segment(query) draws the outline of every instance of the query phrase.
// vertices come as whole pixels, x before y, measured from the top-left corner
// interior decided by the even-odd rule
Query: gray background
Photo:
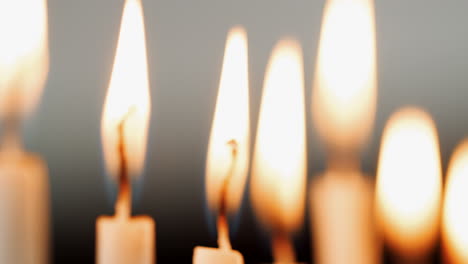
[[[308,105],[324,0],[143,0],[146,26],[152,103],[152,113],[145,178],[136,212],[150,214],[156,219],[159,263],[189,263],[193,246],[197,244],[214,245],[216,240],[210,231],[213,227],[206,219],[203,191],[204,162],[220,73],[226,35],[231,26],[242,23],[248,32],[252,128],[255,130],[265,68],[272,46],[283,36],[293,36],[302,43],[304,51],[307,101]],[[49,11],[51,66],[49,77],[40,105],[25,127],[25,139],[29,149],[41,154],[49,164],[52,193],[55,257],[56,263],[92,263],[94,251],[94,221],[98,215],[113,212],[103,175],[99,127],[102,107],[110,76],[124,0],[49,0]],[[468,1],[458,0],[389,0],[376,2],[379,86],[377,120],[373,138],[363,158],[364,169],[372,174],[375,169],[379,140],[385,120],[399,105],[416,104],[427,108],[437,122],[440,134],[444,169],[451,150],[468,132],[468,122],[465,117],[468,110],[468,50]],[[246,198],[237,225],[233,245],[245,253],[248,262],[269,261],[270,255],[266,237],[255,222]],[[324,153],[310,122],[310,107],[308,107],[309,174],[310,178],[324,167]],[[310,260],[308,233],[306,228],[297,238],[297,247],[301,260]]]

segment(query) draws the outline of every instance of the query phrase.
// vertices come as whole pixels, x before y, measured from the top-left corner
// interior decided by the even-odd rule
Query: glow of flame
[[[247,38],[246,33],[242,27],[234,27],[228,34],[225,50],[221,76],[214,117],[212,125],[208,149],[206,165],[206,179],[205,183],[207,199],[209,207],[213,210],[219,209],[223,185],[229,176],[226,195],[227,211],[232,213],[237,210],[241,202],[247,175],[249,159],[249,132],[250,128],[249,113],[248,59],[247,46]],[[236,157],[233,157],[232,148],[228,142],[235,142],[237,150]]]
[[[465,140],[456,150],[451,159],[448,172],[443,215],[443,228],[444,248],[446,248],[448,256],[451,261],[450,263],[468,263],[468,209],[467,205],[468,197],[468,140]]]
[[[3,115],[14,112],[16,114],[25,114],[31,111],[34,107],[39,98],[45,83],[49,67],[48,37],[47,20],[47,9],[45,0],[16,0],[12,1],[4,0],[0,0],[0,36],[2,36],[0,43],[0,115]]]
[[[281,40],[274,49],[266,73],[253,161],[251,189],[251,198],[255,212],[261,221],[267,226],[275,231],[286,232],[293,232],[302,225],[304,213],[306,174],[306,149],[305,126],[304,83],[302,54],[300,46],[295,40]]]
[[[316,128],[329,147],[339,151],[349,151],[360,147],[369,136],[373,125],[375,113],[377,92],[376,61],[376,52],[374,6],[372,0],[330,0],[326,3],[322,25],[312,99],[312,111]]]
[[[125,152],[128,164],[129,174],[135,176],[141,172],[145,158],[150,111],[150,101],[144,26],[142,9],[140,0],[127,0],[125,4],[112,75],[105,102],[101,124],[101,134],[103,146],[103,151],[107,170],[112,176],[117,176],[120,162],[118,149],[119,141],[119,124],[124,121],[124,134]]]
[[[428,113],[416,108],[407,107],[400,110],[392,115],[385,128],[382,140],[378,168],[376,197],[377,201],[377,211],[380,225],[389,244],[403,256],[414,258],[421,257],[427,254],[434,245],[438,230],[442,180],[441,175],[441,165],[437,132],[435,125]]]

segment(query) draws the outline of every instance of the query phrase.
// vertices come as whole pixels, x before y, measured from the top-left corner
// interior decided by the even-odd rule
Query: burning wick
[[[234,170],[236,166],[238,145],[236,140],[232,139],[227,142],[227,145],[231,148],[232,160],[230,168],[227,175],[224,180],[221,190],[220,199],[220,206],[218,216],[218,223],[217,221],[218,229],[218,246],[222,249],[228,250],[232,249],[230,242],[229,236],[227,214],[227,196],[228,192],[229,184],[232,178]]]
[[[115,208],[116,215],[124,217],[129,217],[131,214],[131,191],[128,170],[126,153],[125,138],[125,124],[128,120],[130,116],[134,113],[135,107],[129,108],[129,110],[119,123],[118,128],[119,141],[118,142],[118,151],[120,160],[119,177],[119,191],[117,200]]]
[[[5,149],[18,150],[21,148],[20,127],[20,119],[17,115],[13,114],[8,116],[7,116],[4,121],[5,125],[5,132],[3,133],[2,140],[2,148]]]
[[[273,257],[276,263],[294,263],[296,260],[293,244],[290,238],[287,233],[287,232],[279,230],[275,232],[273,239],[273,246],[272,244],[273,252]]]
[[[3,149],[20,150],[21,148],[21,139],[20,135],[21,121],[21,115],[20,111],[21,107],[21,99],[20,92],[14,88],[9,91],[9,94],[7,104],[7,112],[4,118],[4,123],[5,131],[3,135],[2,141],[2,145]]]

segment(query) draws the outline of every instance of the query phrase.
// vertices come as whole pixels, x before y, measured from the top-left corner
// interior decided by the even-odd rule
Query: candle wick
[[[21,108],[21,93],[18,87],[14,86],[9,89],[7,104],[5,113],[4,126],[4,130],[1,143],[4,150],[6,149],[18,151],[18,153],[21,148],[21,139],[20,135],[21,121],[20,113],[19,112]]]
[[[120,162],[119,171],[118,170],[119,191],[118,195],[115,209],[118,216],[129,217],[131,214],[131,189],[129,176],[128,169],[128,163],[126,154],[125,133],[125,125],[129,118],[135,110],[135,106],[129,109],[129,110],[121,120],[118,125],[117,129],[118,131],[118,153]]]
[[[288,232],[282,231],[278,231],[274,233],[273,240],[273,254],[274,262],[277,263],[294,263],[296,260],[296,255],[295,255],[293,243],[287,233]]]
[[[20,122],[19,118],[16,118],[16,115],[12,115],[5,118],[4,124],[4,131],[2,137],[2,149],[5,150],[10,150],[19,151],[21,148],[20,126]]]
[[[351,172],[349,171],[359,172],[360,170],[360,163],[359,156],[350,152],[349,153],[343,152],[341,153],[335,153],[328,158],[327,163],[327,170],[330,171],[338,171],[338,172],[342,171]]]
[[[229,186],[234,173],[234,170],[236,166],[238,147],[237,141],[234,139],[232,139],[227,142],[227,144],[231,149],[232,160],[230,168],[225,178],[221,188],[220,199],[220,203],[218,217],[218,247],[226,249],[231,249],[231,244],[230,244],[228,223],[227,216],[227,198]]]

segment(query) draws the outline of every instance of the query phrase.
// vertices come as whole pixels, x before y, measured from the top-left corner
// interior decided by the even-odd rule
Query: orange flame
[[[249,160],[249,103],[248,70],[247,37],[243,28],[235,27],[228,34],[219,89],[208,149],[206,165],[206,178],[205,182],[208,205],[214,211],[220,210],[220,206],[225,206],[226,211],[232,213],[239,208],[243,193],[246,180]]]
[[[341,152],[345,151],[349,152],[359,148],[370,135],[374,120],[376,106],[377,88],[376,63],[375,24],[373,1],[369,0],[329,0],[326,5],[321,32],[312,100],[314,123],[320,135],[326,142],[328,147],[335,151]]]
[[[302,225],[304,214],[306,174],[306,154],[304,86],[302,54],[300,46],[295,40],[283,40],[278,43],[274,49],[267,70],[266,74],[258,127],[252,172],[251,198],[255,212],[261,221],[275,232],[292,232],[298,229]]]
[[[468,209],[467,205],[468,197],[468,140],[465,140],[461,145],[457,147],[451,159],[448,171],[443,216],[443,230],[444,246],[447,256],[451,262],[448,263],[468,263]]]
[[[126,0],[124,8],[121,27],[112,74],[108,91],[105,101],[101,124],[101,132],[104,156],[108,173],[117,177],[120,163],[118,147],[119,143],[119,125],[123,124],[123,141],[125,145],[125,155],[127,159],[128,174],[135,176],[141,172],[145,159],[147,136],[150,114],[150,101],[144,26],[142,9],[140,0]]]
[[[442,180],[441,175],[441,165],[437,133],[435,125],[428,113],[416,108],[404,108],[392,115],[385,128],[383,136],[378,168],[376,197],[379,221],[388,242],[402,257],[411,258],[419,258],[425,256],[433,247],[436,239],[439,221],[439,212]]]
[[[2,36],[0,43],[0,115],[25,114],[31,111],[34,107],[39,98],[45,83],[49,67],[48,38],[46,0],[15,0],[13,1],[0,1],[0,36]]]

